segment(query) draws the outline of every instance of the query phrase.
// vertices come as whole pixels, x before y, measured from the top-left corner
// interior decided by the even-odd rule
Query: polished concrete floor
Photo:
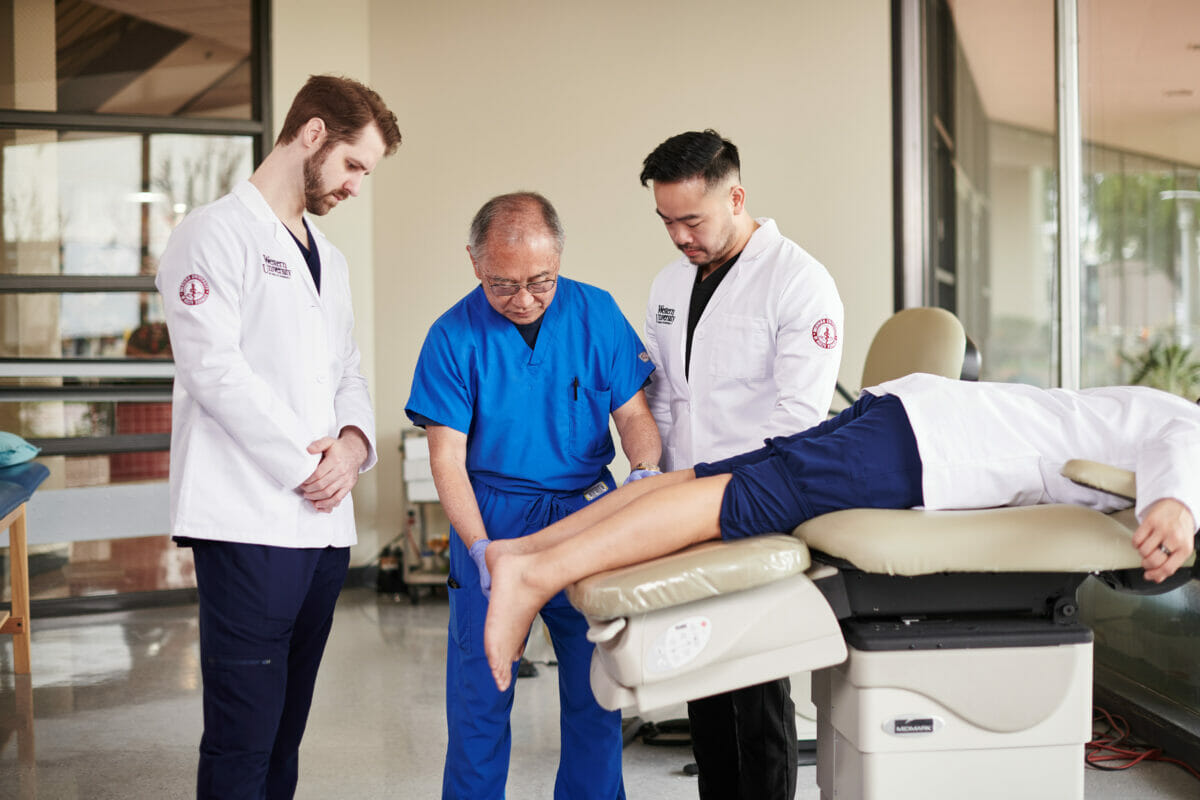
[[[195,607],[184,606],[34,621],[33,679],[13,677],[9,644],[0,642],[0,798],[64,800],[167,799],[191,796],[200,723],[200,685]],[[433,798],[438,796],[445,734],[442,706],[447,609],[444,599],[431,599],[414,606],[361,588],[344,592],[321,673],[302,755],[299,797],[324,800],[347,798]],[[541,665],[539,677],[520,679],[514,719],[514,745],[508,797],[551,798],[557,754],[557,693],[553,667]],[[696,798],[695,780],[681,772],[690,755],[685,749],[648,746],[637,740],[625,750],[625,781],[629,798]],[[1193,799],[1200,796],[1200,783],[1175,766],[1147,763],[1122,773],[1086,771],[1086,798]],[[801,768],[797,798],[816,800],[814,769]]]
[[[70,598],[171,589],[188,589],[196,587],[191,549],[176,546],[168,535],[108,540],[93,540],[68,543],[32,545],[30,549],[30,592],[33,600]],[[7,548],[0,550],[0,558],[7,559]],[[4,599],[8,599],[6,581]]]

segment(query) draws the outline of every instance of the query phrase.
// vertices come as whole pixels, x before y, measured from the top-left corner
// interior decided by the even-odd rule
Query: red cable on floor
[[[1093,711],[1093,739],[1085,747],[1085,762],[1088,766],[1102,770],[1114,771],[1128,769],[1144,761],[1152,760],[1175,764],[1200,781],[1200,772],[1185,762],[1164,755],[1161,749],[1138,742],[1131,736],[1129,723],[1123,718],[1098,707]],[[1098,723],[1104,723],[1098,731]]]

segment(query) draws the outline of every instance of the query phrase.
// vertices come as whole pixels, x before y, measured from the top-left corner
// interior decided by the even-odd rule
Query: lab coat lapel
[[[682,269],[680,282],[676,294],[679,299],[680,306],[676,314],[676,322],[671,327],[671,341],[679,363],[685,366],[676,371],[677,379],[683,384],[679,391],[686,394],[688,381],[685,376],[687,361],[687,329],[688,321],[687,316],[690,312],[690,295],[697,273],[697,268],[692,265],[688,264],[686,269]]]
[[[326,284],[331,272],[326,268],[331,262],[329,251],[330,246],[328,240],[311,219],[306,219],[310,235],[310,245],[316,248],[320,259],[322,279],[322,283]],[[305,283],[316,302],[322,305],[322,293],[317,289],[307,264],[301,256],[301,271],[305,279]]]
[[[701,326],[727,299],[733,292],[733,283],[737,278],[746,254],[743,250],[743,254],[731,268],[706,305],[696,325],[696,331],[700,330]],[[680,363],[686,363],[687,330],[686,325],[679,328],[678,351]],[[689,271],[693,282],[686,287],[686,293],[680,294],[687,299],[690,307],[691,291],[695,281],[696,269]],[[696,344],[693,340],[693,351]]]
[[[302,280],[313,300],[320,305],[321,299],[308,268],[296,243],[291,234],[269,205],[255,186],[246,179],[234,187],[233,192],[265,228],[269,227],[272,236],[279,245],[294,279]],[[313,224],[309,222],[311,245],[319,247],[324,238],[319,233]],[[326,263],[327,246],[319,250],[323,264]]]
[[[722,305],[733,292],[732,286],[742,267],[742,261],[743,255],[730,269],[713,294],[702,313],[697,326]]]
[[[286,255],[286,259],[294,279],[301,281],[306,288],[311,300],[319,304],[321,300],[320,295],[317,291],[307,264],[304,259],[299,247],[289,231],[281,221],[274,219],[274,238]],[[317,246],[318,237],[314,233],[311,237],[313,246]],[[322,258],[324,264],[324,252]]]
[[[772,232],[776,230],[774,221],[767,218],[760,218],[755,220],[759,226],[752,234],[735,263],[714,293],[701,316],[700,323],[723,304],[734,292],[734,286],[739,278],[740,273],[761,256]]]

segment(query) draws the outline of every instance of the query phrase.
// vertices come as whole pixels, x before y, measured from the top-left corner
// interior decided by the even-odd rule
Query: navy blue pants
[[[726,473],[732,475],[722,498],[720,525],[722,539],[733,539],[768,533],[787,532],[813,516],[850,508],[908,508],[923,505],[922,466],[917,443],[901,401],[896,396],[863,394],[855,404],[837,416],[807,430],[790,436],[770,438],[761,449],[715,462],[697,464],[694,469],[697,478]]]
[[[191,539],[198,585],[204,729],[201,744],[196,797],[205,800],[281,800],[294,797],[298,771],[298,751],[309,711],[318,668],[331,627],[334,607],[348,568],[349,548],[298,549]]]

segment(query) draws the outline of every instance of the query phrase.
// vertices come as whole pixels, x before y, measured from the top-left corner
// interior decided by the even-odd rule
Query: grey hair
[[[479,209],[471,223],[468,243],[472,254],[476,260],[486,259],[486,242],[494,223],[499,219],[511,219],[518,218],[531,206],[535,207],[540,213],[545,232],[550,234],[554,240],[556,252],[561,256],[565,242],[565,233],[557,212],[549,200],[537,192],[523,191],[496,196],[489,200]]]

